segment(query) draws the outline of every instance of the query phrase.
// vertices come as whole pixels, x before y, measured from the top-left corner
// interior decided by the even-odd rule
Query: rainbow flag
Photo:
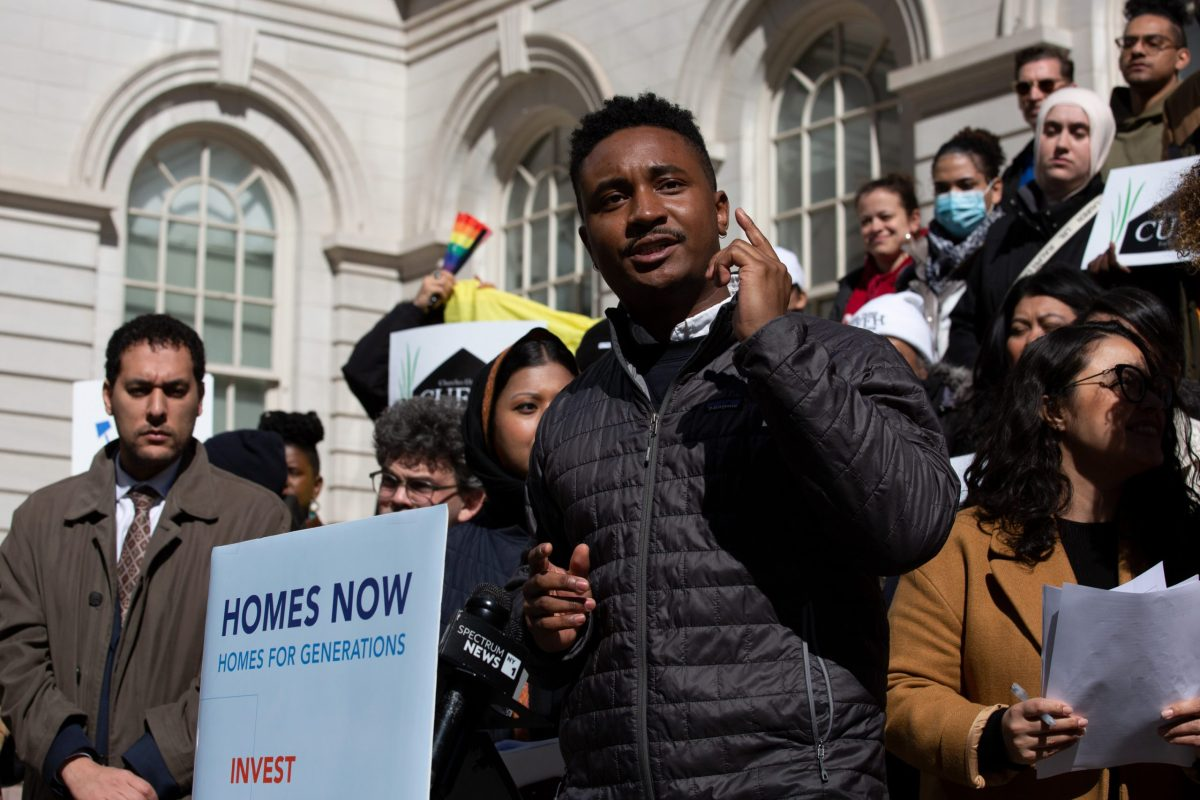
[[[469,214],[460,211],[457,216],[451,236],[444,256],[442,260],[441,268],[455,274],[466,262],[478,246],[490,235],[491,231],[487,226]]]

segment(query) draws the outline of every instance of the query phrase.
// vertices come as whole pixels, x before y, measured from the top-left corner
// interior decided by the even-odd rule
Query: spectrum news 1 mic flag
[[[325,800],[334,797],[428,798],[439,635],[439,621],[447,529],[447,507],[439,505],[260,539],[213,549],[202,672],[198,738],[193,791],[196,800],[236,800],[249,797]]]

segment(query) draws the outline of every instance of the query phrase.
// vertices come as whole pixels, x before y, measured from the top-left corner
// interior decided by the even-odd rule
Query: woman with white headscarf
[[[968,281],[968,289],[951,315],[950,343],[945,359],[954,364],[971,367],[1009,288],[1026,269],[1061,268],[1079,269],[1104,184],[1100,174],[1115,136],[1115,121],[1107,103],[1090,90],[1074,87],[1057,90],[1042,102],[1038,115],[1035,148],[1035,179],[1009,200],[1004,216],[992,226]]]

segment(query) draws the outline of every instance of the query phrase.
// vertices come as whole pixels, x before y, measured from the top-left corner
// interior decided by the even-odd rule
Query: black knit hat
[[[215,435],[206,441],[204,445],[209,460],[213,465],[260,485],[277,495],[282,495],[288,478],[284,441],[278,433],[246,429],[231,431]]]

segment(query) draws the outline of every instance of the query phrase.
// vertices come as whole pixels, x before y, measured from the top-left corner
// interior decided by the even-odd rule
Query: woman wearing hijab
[[[540,417],[559,392],[579,373],[574,357],[560,340],[541,327],[529,332],[485,367],[473,383],[462,425],[467,465],[484,486],[486,499],[480,513],[467,523],[461,523],[450,528],[443,595],[443,623],[465,603],[474,587],[481,583],[503,584],[515,573],[532,544],[525,529],[524,481],[528,470],[529,456]]]
[[[1073,87],[1057,91],[1043,101],[1038,114],[1033,182],[1021,188],[1005,208],[1005,215],[992,226],[968,279],[968,289],[952,312],[950,341],[945,360],[968,368],[974,363],[979,347],[1012,284],[1029,265],[1054,261],[1079,270],[1104,183],[1100,173],[1115,135],[1115,123],[1109,105],[1091,90]]]

